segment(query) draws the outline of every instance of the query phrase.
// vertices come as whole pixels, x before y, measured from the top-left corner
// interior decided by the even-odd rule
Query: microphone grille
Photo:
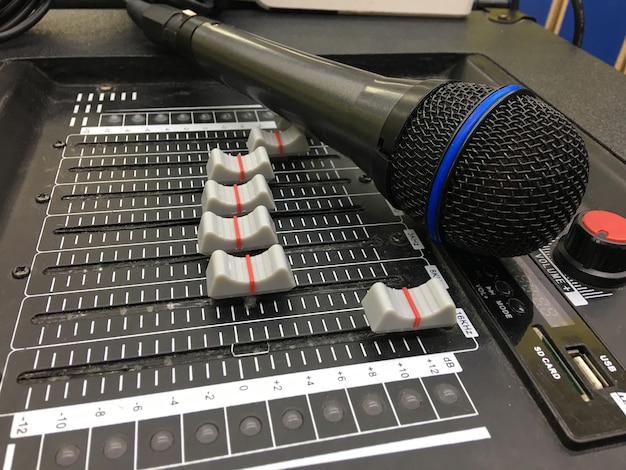
[[[526,254],[549,242],[565,228],[580,204],[588,180],[588,160],[583,141],[569,121],[560,113],[536,97],[528,94],[514,94],[492,108],[467,141],[460,153],[444,190],[439,218],[439,233],[442,241],[475,253],[504,257]],[[391,157],[391,188],[399,207],[418,219],[424,219],[431,185],[440,161],[457,129],[478,103],[495,89],[488,86],[452,81],[436,89],[420,102],[408,120]]]
[[[424,217],[430,189],[430,184],[434,179],[440,160],[444,153],[456,130],[475,106],[484,98],[492,92],[495,88],[484,85],[460,82],[450,82],[437,88],[418,104],[407,121],[390,159],[391,173],[391,189],[396,205],[420,221]]]

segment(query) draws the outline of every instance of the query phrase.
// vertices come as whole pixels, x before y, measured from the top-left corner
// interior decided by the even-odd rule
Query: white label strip
[[[568,299],[573,306],[581,306],[588,305],[588,301],[583,296],[577,289],[556,265],[543,249],[539,249],[539,255],[535,255],[535,259],[538,261],[540,266],[547,275],[555,281],[558,288]]]
[[[437,266],[435,265],[428,265],[424,267],[431,279],[436,278],[440,280],[443,284],[446,289],[449,289],[449,287]]]
[[[462,368],[453,353],[441,353],[357,364],[240,381],[125,398],[18,413],[14,415],[11,431],[11,438],[32,436],[137,421],[178,414],[184,414],[202,410],[215,409],[254,402],[382,383],[462,372]],[[147,370],[142,375],[142,380],[152,380],[155,375]]]
[[[439,434],[401,441],[398,441],[361,448],[356,448],[344,451],[336,452],[260,466],[247,468],[249,470],[281,470],[287,468],[297,468],[305,466],[321,465],[327,463],[401,452],[474,441],[491,438],[489,431],[484,426],[470,429]]]
[[[214,123],[192,124],[182,124],[122,126],[82,127],[80,133],[84,135],[99,134],[123,134],[134,133],[179,132],[208,131],[245,130],[253,128],[270,129],[275,129],[276,125],[274,121],[268,121],[258,122],[234,122]]]
[[[589,303],[588,302],[577,289],[573,292],[569,292],[565,293],[565,296],[569,299],[573,306],[581,306],[586,305]]]
[[[456,317],[457,323],[461,330],[467,338],[475,338],[479,336],[477,331],[471,322],[469,318],[463,309],[457,308],[457,312]]]
[[[424,250],[424,246],[421,240],[415,231],[416,230],[410,229],[404,229],[404,234],[414,250]]]
[[[626,392],[614,392],[610,394],[610,395],[621,410],[624,414],[625,416],[626,414]]]

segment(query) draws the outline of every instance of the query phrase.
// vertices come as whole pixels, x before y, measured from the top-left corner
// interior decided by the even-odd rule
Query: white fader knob
[[[217,299],[239,297],[287,291],[295,287],[295,281],[287,258],[282,247],[278,245],[274,245],[263,253],[255,256],[236,257],[219,250],[212,254],[206,271],[207,291],[208,296]]]
[[[453,326],[456,322],[456,306],[443,284],[439,279],[434,278],[419,286],[413,288],[391,289],[381,282],[375,283],[366,294],[362,301],[362,305],[369,323],[372,330],[377,333]]]
[[[228,253],[246,250],[264,249],[278,243],[275,227],[274,223],[267,208],[263,206],[258,206],[250,213],[244,216],[222,217],[210,212],[203,212],[198,230],[198,252],[208,256],[217,250],[222,250]]]
[[[251,179],[258,174],[264,176],[266,180],[270,180],[274,179],[274,174],[268,154],[264,147],[260,147],[246,155],[239,153],[235,155],[228,154],[217,148],[211,150],[209,159],[206,166],[207,174],[207,178],[223,184],[238,183],[243,183]]]
[[[307,154],[309,148],[306,136],[295,126],[291,126],[285,130],[277,130],[269,131],[258,128],[252,128],[246,145],[251,152],[262,146],[266,148],[269,155],[273,156],[280,155]]]
[[[230,186],[220,184],[212,180],[208,180],[205,184],[202,196],[202,207],[204,212],[209,211],[221,216],[227,216],[236,215],[249,212],[256,207],[261,205],[266,207],[269,211],[274,211],[276,208],[271,191],[265,179],[262,175],[256,175],[248,182],[237,186],[237,184]]]

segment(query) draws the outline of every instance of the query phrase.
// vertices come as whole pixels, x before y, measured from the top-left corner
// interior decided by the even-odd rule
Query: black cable
[[[572,41],[572,43],[578,47],[582,47],[583,40],[584,36],[584,26],[585,20],[584,15],[583,0],[572,0],[572,4],[574,16],[574,35]]]
[[[10,40],[25,32],[41,20],[51,7],[53,0],[0,0],[0,43]],[[190,8],[203,15],[214,16],[224,10],[229,0],[148,0],[152,3],[168,3],[181,9]],[[62,0],[55,0],[55,7],[68,8],[86,7],[90,8],[99,7],[123,7],[125,0],[94,0],[90,1]]]
[[[13,38],[23,33],[32,27],[46,14],[50,7],[52,0],[4,0],[0,2],[0,42],[4,42]]]
[[[53,9],[90,9],[92,8],[97,9],[114,9],[125,8],[126,0],[53,0]]]

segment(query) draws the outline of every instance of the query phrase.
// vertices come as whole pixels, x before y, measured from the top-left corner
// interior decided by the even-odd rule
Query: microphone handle
[[[411,113],[423,97],[445,81],[439,80],[417,81],[385,77],[290,48],[213,20],[159,5],[151,5],[143,14],[142,28],[153,41],[171,46],[180,53],[191,58],[219,81],[260,103],[300,127],[305,128],[325,143],[349,157],[366,173],[372,176],[378,189],[389,198],[388,155],[392,153],[398,136]]]

